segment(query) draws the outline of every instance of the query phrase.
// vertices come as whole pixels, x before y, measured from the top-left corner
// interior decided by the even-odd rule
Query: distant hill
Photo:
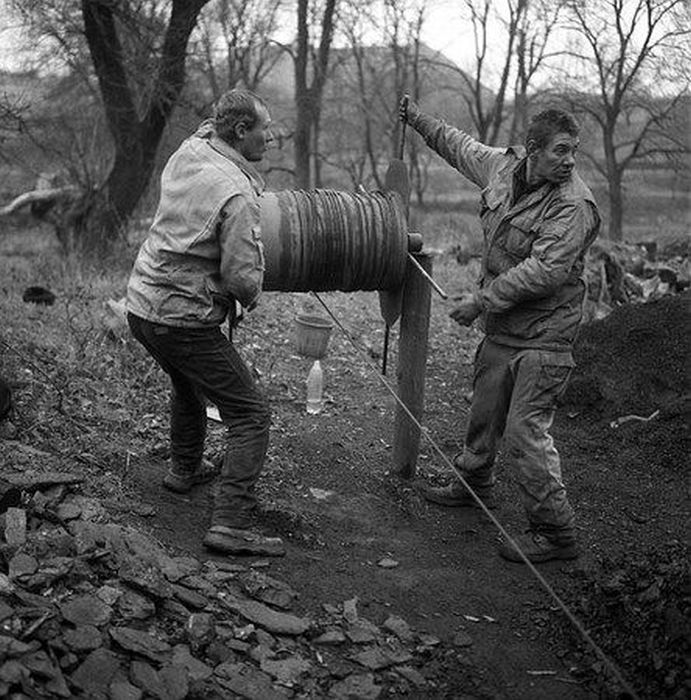
[[[397,104],[399,96],[394,88],[395,67],[390,47],[370,46],[362,51],[364,89],[357,79],[357,64],[351,48],[335,48],[331,55],[331,73],[323,99],[321,148],[338,185],[353,151],[360,149],[366,120],[378,160],[387,163],[393,152],[397,130]],[[43,134],[42,141],[51,147],[40,149],[25,139],[21,142],[15,124],[0,124],[0,138],[7,129],[4,151],[11,150],[17,166],[12,179],[17,179],[23,165],[27,170],[26,182],[11,185],[13,191],[28,187],[38,171],[48,168],[64,166],[76,134],[94,144],[99,143],[101,167],[107,162],[107,151],[101,146],[108,138],[99,103],[69,76],[54,77],[32,72],[0,73],[0,91],[8,101],[31,106],[31,128]],[[422,44],[419,61],[420,106],[427,111],[466,129],[473,130],[462,97],[466,89],[460,68],[442,53]],[[294,91],[294,63],[288,52],[277,46],[278,60],[258,91],[270,103],[277,133],[283,137],[282,150],[271,153],[272,163],[279,170],[292,165],[290,134],[294,131],[295,112]],[[185,97],[174,113],[159,153],[162,163],[205,115],[199,105],[210,105],[212,101],[205,76],[190,67]],[[412,93],[414,85],[409,80],[404,88]],[[98,127],[100,135],[88,135]],[[282,179],[281,185],[285,187],[288,180]]]
[[[420,104],[425,111],[471,129],[462,95],[467,94],[467,87],[462,77],[463,72],[458,65],[442,53],[422,44],[419,49],[420,55],[419,61],[421,90]],[[353,98],[355,82],[356,61],[351,48],[334,48],[330,55],[330,75],[324,101],[331,102]],[[259,91],[273,104],[285,105],[287,111],[293,111],[295,85],[293,60],[287,52],[277,49],[282,54]],[[392,92],[394,67],[391,48],[373,45],[363,49],[362,61],[370,70],[368,86],[379,93],[381,99],[396,99]],[[489,89],[483,88],[484,99],[492,99],[493,94]],[[407,87],[410,93],[413,87],[411,80]]]
[[[392,49],[388,47],[370,46],[361,50],[357,58],[351,48],[335,48],[330,55],[330,73],[323,96],[321,120],[320,151],[322,158],[322,180],[325,186],[348,186],[354,184],[343,179],[347,172],[353,181],[358,181],[363,171],[367,173],[374,162],[377,168],[385,168],[397,149],[398,126],[398,101],[401,96]],[[419,49],[418,73],[419,103],[423,110],[472,132],[473,128],[463,97],[468,91],[461,68],[442,53],[422,44]],[[271,104],[273,117],[279,132],[292,134],[295,119],[294,66],[291,56],[284,51],[259,91]],[[415,85],[410,78],[403,82],[403,89],[414,95]],[[368,138],[371,157],[365,162],[363,141]],[[284,163],[291,163],[290,142],[286,142]],[[492,100],[492,93],[485,89],[484,98]]]

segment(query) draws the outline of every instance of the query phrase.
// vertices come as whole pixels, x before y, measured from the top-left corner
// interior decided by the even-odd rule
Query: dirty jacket
[[[208,121],[192,136],[184,141],[165,166],[161,178],[161,193],[158,207],[147,238],[140,248],[128,284],[128,311],[144,319],[165,325],[185,327],[206,327],[221,324],[229,312],[233,315],[236,301],[249,310],[256,305],[263,283],[264,257],[260,234],[259,196],[264,186],[262,179],[248,161],[215,134]]]
[[[586,288],[584,276],[584,255],[599,232],[600,218],[594,196],[575,171],[567,182],[560,184],[546,183],[512,203],[515,172],[526,160],[525,148],[517,147],[503,149],[486,146],[463,132],[427,115],[421,115],[411,124],[425,139],[427,144],[467,178],[481,188],[481,219],[484,243],[478,298],[483,308],[482,320],[487,336],[496,342],[509,346],[559,351],[570,350],[581,321]]]

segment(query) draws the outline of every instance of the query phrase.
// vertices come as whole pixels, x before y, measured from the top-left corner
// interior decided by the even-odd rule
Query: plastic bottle
[[[321,412],[324,404],[323,399],[323,373],[320,361],[315,360],[309,372],[307,379],[307,398],[306,409],[308,414],[317,414]]]

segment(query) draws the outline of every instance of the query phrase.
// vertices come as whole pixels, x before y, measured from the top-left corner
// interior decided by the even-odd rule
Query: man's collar
[[[527,156],[520,160],[513,173],[514,183],[523,191],[531,191],[538,188],[540,186],[531,185],[528,181],[528,159]]]
[[[245,165],[252,167],[248,161],[234,148],[214,133],[209,137],[209,145],[217,151],[240,165]]]
[[[512,199],[514,203],[523,196],[534,192],[541,189],[545,185],[549,184],[546,180],[536,184],[532,184],[528,182],[528,160],[527,156],[521,159],[513,171],[513,190]]]
[[[212,120],[207,120],[199,126],[194,135],[208,141],[210,147],[231,161],[240,168],[255,185],[258,190],[262,191],[265,186],[263,177],[253,164],[251,163],[234,148],[216,134]]]

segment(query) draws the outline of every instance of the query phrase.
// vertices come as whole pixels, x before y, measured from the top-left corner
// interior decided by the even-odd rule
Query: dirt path
[[[266,523],[288,541],[288,557],[270,562],[270,571],[298,590],[304,613],[357,597],[363,614],[379,625],[389,613],[404,617],[412,627],[450,641],[463,632],[457,658],[444,671],[459,695],[505,698],[584,698],[598,695],[584,680],[586,659],[568,644],[570,625],[555,620],[555,604],[527,568],[502,561],[494,550],[499,533],[483,514],[445,509],[426,504],[419,494],[419,483],[445,479],[446,469],[423,441],[415,484],[390,475],[391,399],[384,390],[350,367],[347,356],[335,354],[326,362],[328,407],[321,416],[307,416],[296,388],[309,363],[301,358],[288,358],[277,374],[288,381],[269,385],[275,417],[269,459],[259,487]],[[685,415],[672,413],[649,425],[634,421],[613,430],[610,419],[627,408],[627,398],[611,403],[633,384],[622,382],[619,393],[604,366],[595,366],[592,357],[608,357],[612,371],[635,374],[639,379],[636,400],[652,406],[672,390],[661,378],[678,374],[683,317],[650,308],[638,322],[650,328],[658,317],[664,349],[650,342],[630,348],[617,316],[609,327],[585,338],[601,345],[621,344],[622,348],[582,347],[586,362],[575,382],[578,389],[598,375],[610,396],[573,397],[559,414],[553,431],[562,456],[567,487],[576,508],[583,555],[577,562],[542,565],[540,570],[552,587],[571,602],[584,582],[596,580],[603,563],[624,555],[643,557],[670,544],[689,542],[688,475],[683,466]],[[165,543],[202,556],[200,541],[207,523],[211,494],[208,488],[188,498],[164,494],[158,485],[163,465],[142,459],[132,466],[133,494],[155,508],[156,515],[149,525]],[[428,373],[425,427],[450,457],[460,446],[467,408],[458,398],[469,385],[469,360],[452,363],[448,354],[459,350],[446,342],[431,349]],[[525,527],[509,472],[500,459],[497,518],[512,533]],[[385,556],[398,563],[391,569],[378,564]],[[651,363],[646,376],[635,363]],[[637,325],[624,313],[624,327]],[[656,353],[661,367],[656,373],[653,357]],[[647,377],[648,394],[640,393]]]
[[[495,528],[486,517],[474,512],[441,510],[424,504],[416,489],[385,475],[369,479],[364,489],[360,479],[343,481],[339,490],[328,489],[322,480],[316,487],[333,493],[322,500],[302,494],[286,495],[273,502],[265,518],[288,539],[288,557],[270,562],[270,572],[299,591],[303,612],[318,610],[323,603],[335,604],[357,596],[362,614],[379,625],[391,613],[402,617],[414,628],[450,641],[460,631],[470,636],[471,644],[460,649],[456,668],[448,671],[458,676],[457,693],[479,691],[486,697],[534,698],[581,698],[589,696],[570,673],[564,649],[554,649],[540,630],[551,603],[526,568],[504,562],[494,553]],[[209,487],[185,498],[167,494],[158,488],[162,464],[133,464],[137,494],[157,511],[149,525],[163,542],[199,556],[208,556],[200,547],[211,497]],[[554,582],[583,564],[551,564],[543,568],[546,577]],[[322,464],[339,461],[337,455],[321,451]],[[383,568],[377,564],[386,556],[398,563],[394,568]]]

